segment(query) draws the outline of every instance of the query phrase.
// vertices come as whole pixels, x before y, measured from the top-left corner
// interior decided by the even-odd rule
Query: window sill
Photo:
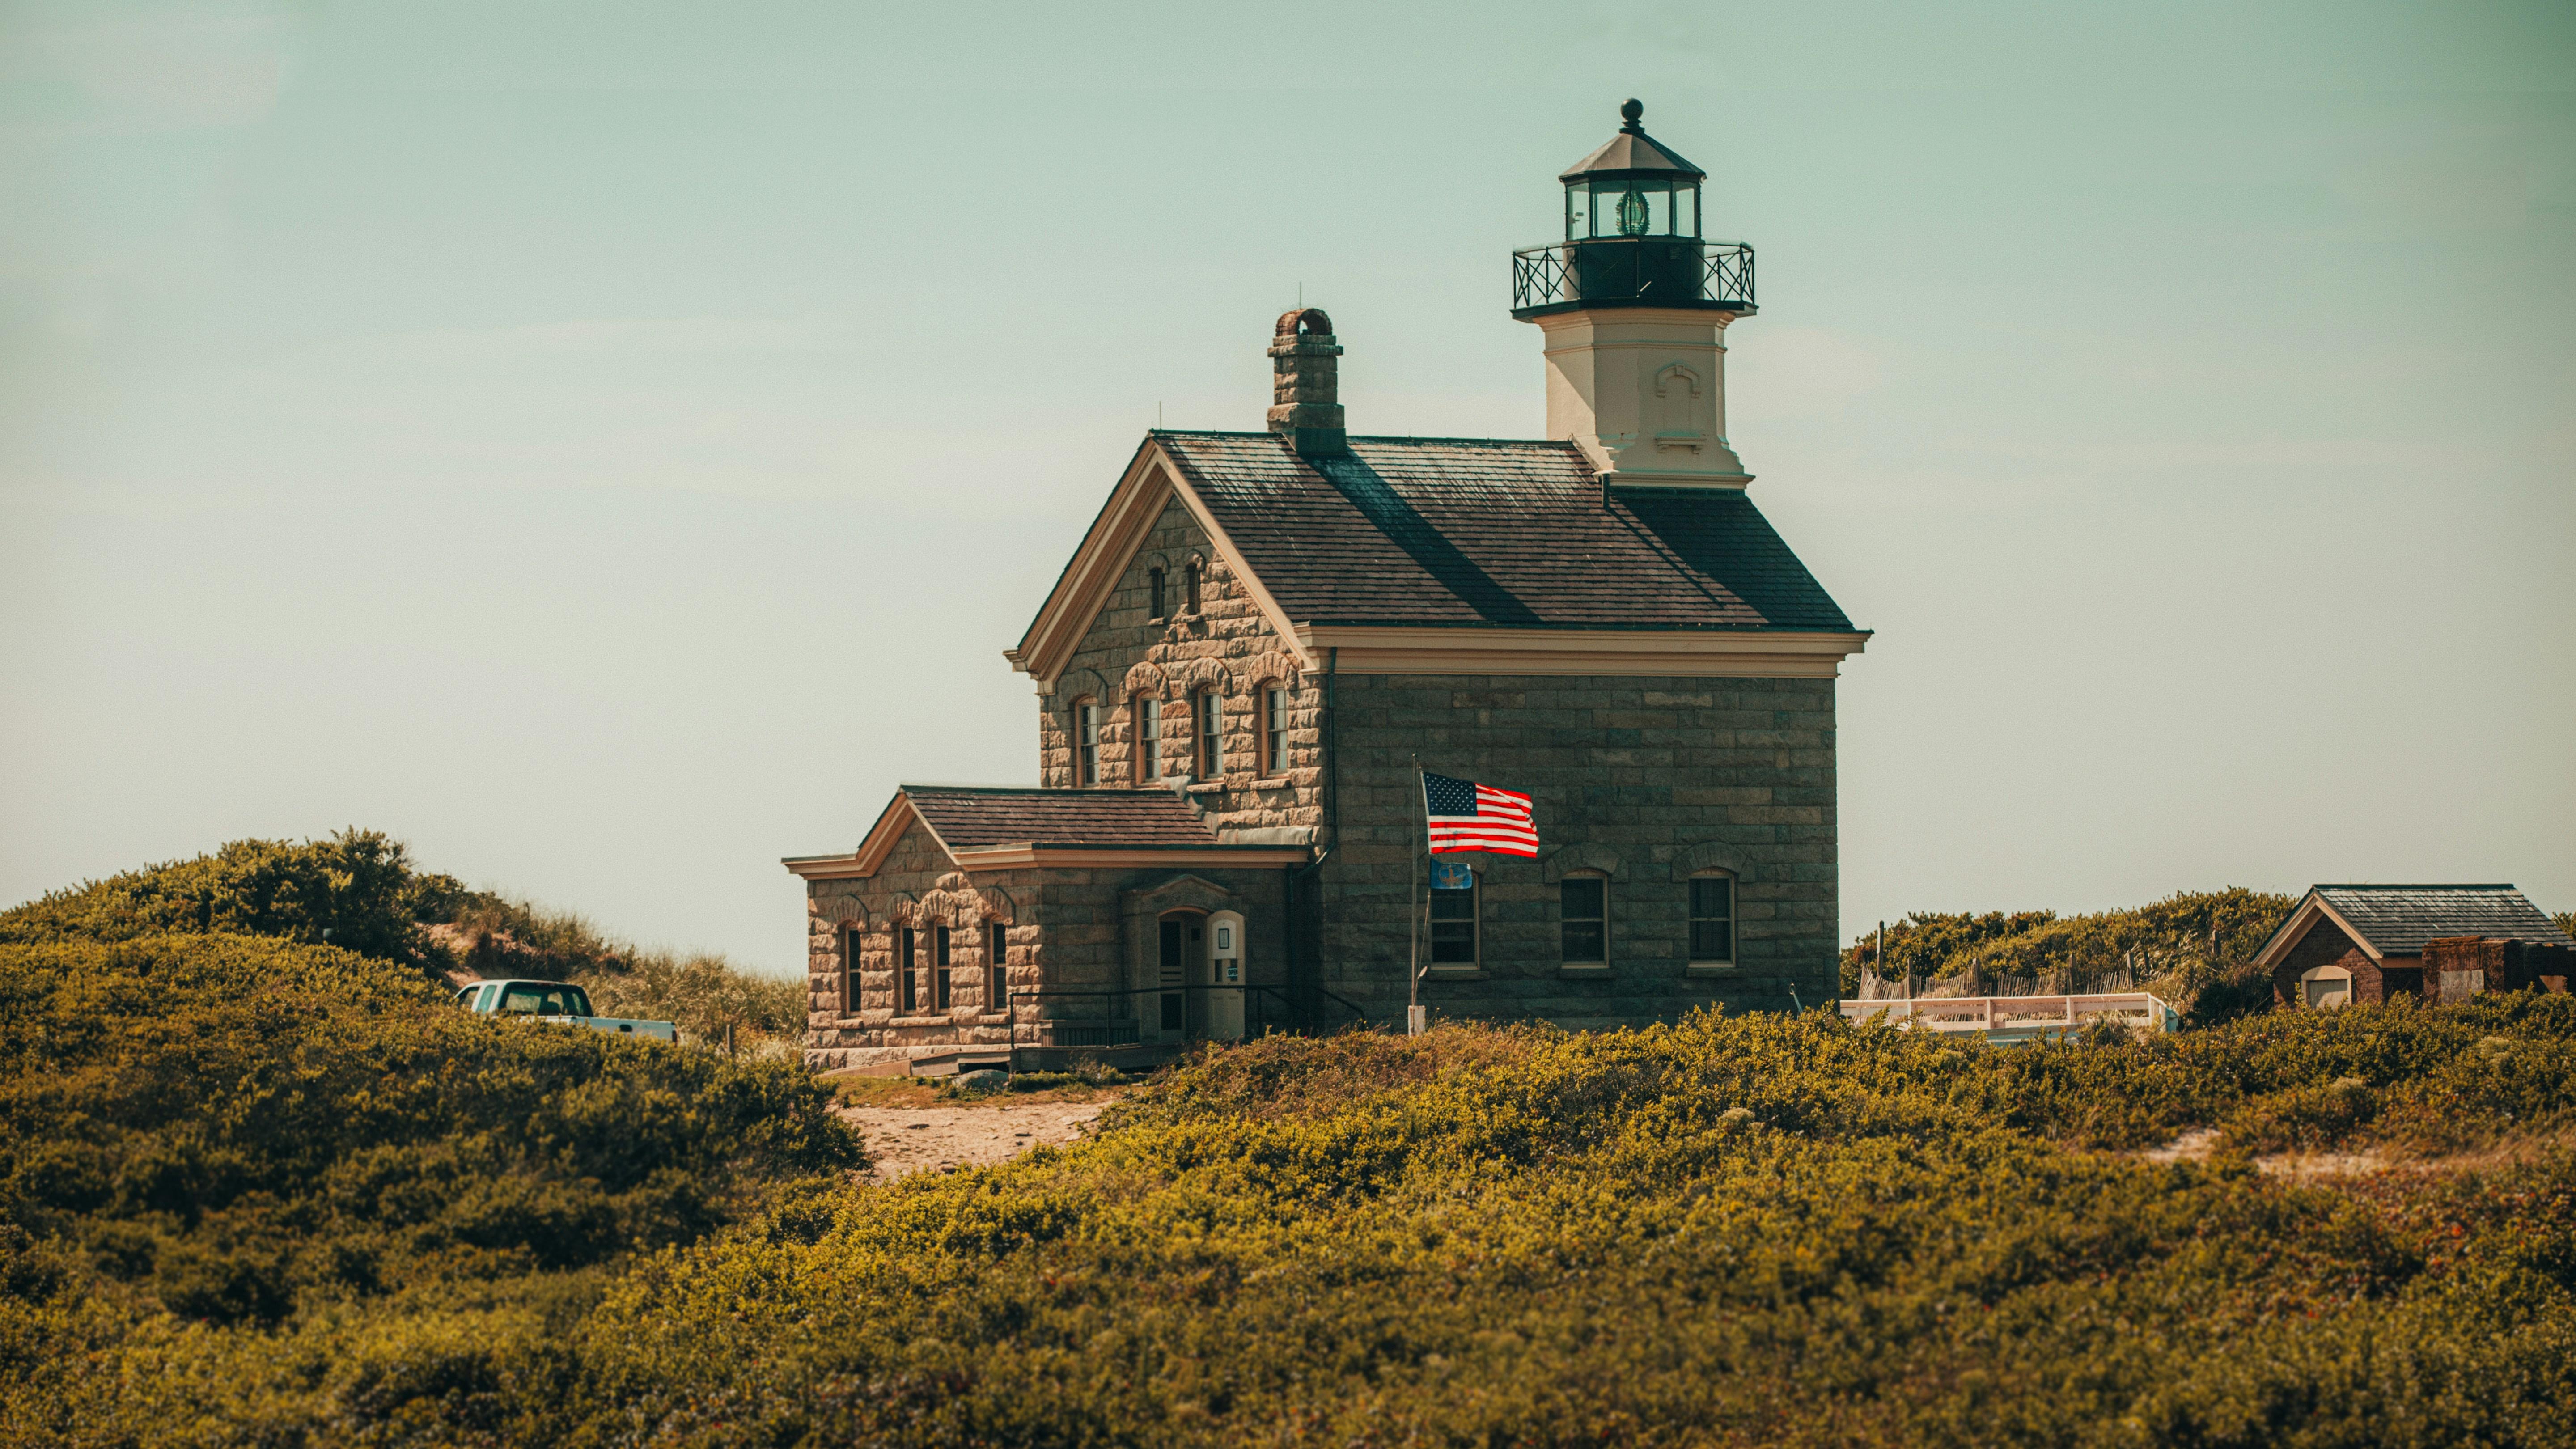
[[[1190,784],[1183,789],[1185,793],[1193,795],[1213,794],[1223,791],[1227,786],[1221,779]]]
[[[1257,789],[1287,789],[1292,783],[1290,777],[1283,775],[1282,776],[1259,778],[1252,781],[1250,788]]]
[[[1486,974],[1480,966],[1461,964],[1448,964],[1428,966],[1425,973],[1425,979],[1462,980],[1484,979]]]
[[[964,1024],[956,1016],[945,1014],[930,1015],[898,1015],[883,1021],[883,1025],[893,1027],[920,1026],[953,1026]]]
[[[1611,967],[1607,962],[1601,963],[1565,963],[1560,965],[1558,973],[1561,977],[1605,977],[1611,974]]]
[[[1738,974],[1739,968],[1735,962],[1689,962],[1686,968],[1686,974],[1693,977],[1710,976],[1728,976]]]

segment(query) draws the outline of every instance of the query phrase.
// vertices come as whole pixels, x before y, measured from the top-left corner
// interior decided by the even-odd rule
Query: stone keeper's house
[[[1698,170],[1644,135],[1633,101],[1615,138],[1566,174],[1566,238],[1515,255],[1515,311],[1545,339],[1548,437],[1524,441],[1348,436],[1336,390],[1338,346],[1322,311],[1290,312],[1268,342],[1278,385],[1266,432],[1149,432],[1008,661],[1036,682],[1038,784],[1023,788],[904,786],[850,850],[786,862],[809,886],[812,1063],[830,1067],[969,1059],[1011,1043],[1043,1053],[1156,1051],[1283,1026],[1402,1022],[1415,952],[1428,964],[1421,996],[1436,1016],[1531,1017],[1595,1027],[1674,1017],[1697,1005],[1779,1009],[1834,999],[1837,939],[1835,677],[1866,641],[1758,511],[1725,430],[1723,331],[1754,311],[1750,248],[1701,239]],[[1477,857],[1469,888],[1431,891],[1423,922],[1408,904],[1427,886],[1419,768],[1529,792],[1543,844],[1541,858]]]

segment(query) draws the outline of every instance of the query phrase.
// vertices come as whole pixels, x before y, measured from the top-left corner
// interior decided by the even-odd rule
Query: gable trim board
[[[1040,694],[1052,694],[1059,676],[1098,616],[1152,526],[1170,500],[1178,498],[1281,640],[1296,648],[1294,626],[1261,583],[1234,542],[1192,490],[1158,438],[1149,434],[1017,646],[1003,652],[1010,665],[1031,675]],[[1300,668],[1312,668],[1313,656],[1301,655]]]
[[[2255,958],[2254,965],[2265,972],[2270,971],[2303,940],[2319,919],[2330,920],[2374,962],[2383,962],[2386,956],[2365,934],[2312,891],[2275,932]]]

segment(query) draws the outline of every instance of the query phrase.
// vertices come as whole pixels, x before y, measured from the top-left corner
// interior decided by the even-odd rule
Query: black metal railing
[[[1243,1035],[1248,1038],[1270,1033],[1322,1033],[1371,1022],[1365,1009],[1320,986],[1298,988],[1246,984],[1238,987],[1185,986],[1095,990],[1046,989],[1009,992],[1011,1038],[1009,1045],[1015,1065],[1020,1048],[1101,1049],[1143,1045],[1149,1021],[1156,1036],[1165,1031],[1162,998],[1200,996],[1203,1010],[1206,993],[1217,990],[1240,990],[1244,999]],[[1103,1014],[1023,1019],[1021,1003],[1089,1001],[1106,1005]],[[1188,1007],[1183,1005],[1180,1031],[1188,1030]],[[1311,994],[1314,1000],[1301,1007],[1297,997]]]
[[[1516,250],[1513,255],[1513,311],[1519,315],[1588,305],[1676,306],[1749,312],[1755,309],[1755,251],[1747,244],[1679,238],[1639,237],[1596,239]]]

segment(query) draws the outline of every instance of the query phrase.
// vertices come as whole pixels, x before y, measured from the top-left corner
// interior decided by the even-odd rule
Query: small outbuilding
[[[2461,969],[2447,960],[2463,937],[2497,944],[2497,961],[2533,966],[2522,985],[2540,984],[2542,956],[2525,948],[2542,946],[2563,954],[2576,944],[2510,884],[2374,885],[2313,885],[2259,952],[2255,963],[2271,975],[2278,1005],[2321,1007],[2383,1001],[2401,993],[2437,1000],[2458,999],[2485,987],[2462,977],[2448,985],[2438,976],[2427,991],[2427,949],[2455,974]],[[2512,987],[2516,973],[2509,968],[2492,981],[2499,990]],[[2555,972],[2563,987],[2566,967]]]

